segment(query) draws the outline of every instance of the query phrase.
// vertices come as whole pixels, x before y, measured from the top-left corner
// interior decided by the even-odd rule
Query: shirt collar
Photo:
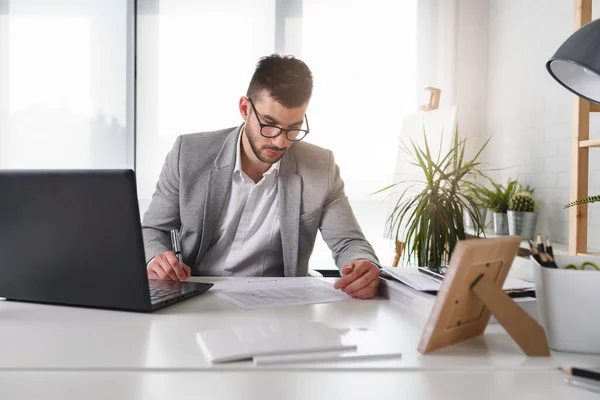
[[[241,142],[242,136],[245,131],[245,125],[240,129],[240,133],[238,137],[236,149],[236,156],[235,165],[233,173],[237,173],[241,175],[243,171],[242,172],[241,165],[241,147],[242,143]],[[275,170],[278,174],[280,165],[281,159],[276,162],[277,163],[272,164],[270,168],[264,173],[264,176],[272,174]]]

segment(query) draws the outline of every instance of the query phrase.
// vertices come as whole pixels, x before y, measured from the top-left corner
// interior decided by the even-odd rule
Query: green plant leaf
[[[575,205],[592,203],[600,201],[600,195],[596,195],[592,196],[589,196],[582,199],[576,200],[565,205],[564,208],[569,208],[575,206]]]
[[[459,137],[456,129],[447,152],[442,155],[441,144],[436,157],[432,156],[425,129],[423,130],[424,140],[422,147],[411,141],[410,146],[404,146],[403,150],[410,155],[412,164],[419,167],[424,181],[406,182],[407,186],[399,196],[392,211],[387,220],[394,238],[406,243],[403,258],[417,262],[420,265],[442,265],[447,263],[457,242],[466,238],[466,232],[463,218],[465,214],[474,221],[476,233],[484,233],[484,224],[478,208],[490,196],[498,196],[499,186],[493,190],[487,189],[479,191],[480,187],[469,182],[467,178],[485,177],[478,168],[479,164],[478,159],[489,140],[478,150],[475,157],[469,159],[465,158],[467,141]],[[374,193],[379,193],[397,187],[394,183]]]

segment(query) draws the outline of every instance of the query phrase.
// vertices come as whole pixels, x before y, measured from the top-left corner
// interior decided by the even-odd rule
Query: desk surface
[[[175,399],[179,400],[194,399],[296,400],[369,399],[385,400],[410,399],[458,399],[463,400],[538,399],[542,400],[565,399],[597,399],[600,395],[564,384],[564,375],[558,371],[551,372],[531,370],[525,372],[497,371],[340,371],[221,371],[207,370],[191,372],[76,372],[0,372],[0,394],[3,399],[121,400]]]
[[[245,311],[209,292],[151,314],[147,314],[0,301],[0,370],[9,371],[19,370],[70,371],[86,369],[90,371],[117,369],[142,371],[226,369],[257,369],[248,362],[211,366],[205,359],[197,344],[196,333],[201,330],[245,323],[260,323],[285,318],[321,321],[337,328],[365,328],[371,330],[389,345],[390,350],[403,352],[400,360],[370,361],[322,364],[306,364],[284,367],[289,370],[334,369],[364,369],[441,370],[508,370],[525,369],[551,371],[559,365],[600,366],[600,355],[581,355],[555,352],[548,358],[527,358],[499,325],[490,325],[483,336],[442,350],[429,355],[422,355],[416,350],[426,319],[388,300],[378,299]],[[199,281],[211,281],[211,279],[194,278]]]

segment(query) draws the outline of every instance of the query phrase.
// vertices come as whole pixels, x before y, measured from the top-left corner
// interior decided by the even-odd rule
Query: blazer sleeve
[[[349,202],[344,190],[344,183],[341,178],[339,168],[335,162],[333,153],[329,150],[328,169],[329,194],[323,207],[323,211],[320,228],[321,234],[323,238],[332,252],[337,267],[341,270],[343,265],[352,261],[361,259],[368,260],[376,266],[380,267],[379,262],[371,246],[364,236],[352,210]]]
[[[159,177],[157,185],[148,208],[144,215],[142,226],[142,231],[144,242],[146,261],[153,259],[156,255],[166,251],[171,250],[170,233],[170,229],[179,229],[181,225],[179,203],[179,181],[180,177],[179,168],[180,152],[182,139],[179,135],[172,149],[168,154]]]

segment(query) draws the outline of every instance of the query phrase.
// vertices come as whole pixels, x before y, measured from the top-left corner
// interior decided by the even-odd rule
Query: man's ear
[[[239,101],[239,109],[240,115],[244,121],[246,121],[250,113],[250,105],[249,101],[246,97],[242,96]]]

